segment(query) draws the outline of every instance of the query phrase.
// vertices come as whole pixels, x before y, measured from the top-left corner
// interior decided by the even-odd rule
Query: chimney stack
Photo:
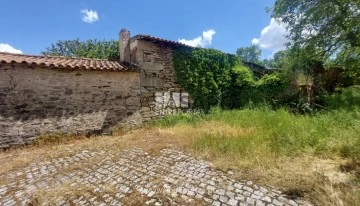
[[[120,33],[119,34],[119,48],[120,58],[120,62],[130,62],[130,33],[129,31],[125,29],[121,29]]]

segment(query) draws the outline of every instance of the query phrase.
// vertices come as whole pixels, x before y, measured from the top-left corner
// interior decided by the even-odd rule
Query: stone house
[[[5,148],[14,145],[23,145],[31,142],[43,133],[54,132],[97,134],[110,131],[114,128],[124,126],[135,126],[158,117],[190,109],[189,95],[176,82],[175,73],[172,62],[172,52],[174,48],[186,45],[146,35],[138,35],[131,38],[129,31],[122,29],[119,36],[120,56],[120,61],[113,61],[93,59],[29,55],[0,53],[0,148]]]

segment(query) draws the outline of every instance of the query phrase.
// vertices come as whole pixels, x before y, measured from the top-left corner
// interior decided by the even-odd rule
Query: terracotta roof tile
[[[81,58],[76,58],[57,56],[41,56],[33,55],[15,54],[0,52],[0,64],[12,64],[10,63],[26,64],[32,66],[42,67],[49,68],[58,68],[81,69],[93,70],[108,71],[134,71],[138,70],[137,66],[132,64],[123,62],[106,60],[97,59]]]

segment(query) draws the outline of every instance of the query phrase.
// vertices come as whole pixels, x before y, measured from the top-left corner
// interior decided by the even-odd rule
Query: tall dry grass
[[[240,110],[226,111],[215,110],[211,113],[206,115],[200,113],[190,114],[183,114],[162,119],[152,124],[150,128],[164,138],[172,138],[177,139],[183,144],[183,148],[214,163],[217,167],[225,171],[232,170],[240,178],[245,178],[264,184],[280,187],[290,196],[307,198],[317,205],[360,205],[359,194],[360,182],[359,167],[346,167],[353,169],[343,170],[344,165],[357,164],[360,157],[360,109],[346,110],[336,110],[319,113],[315,115],[295,115],[283,109],[273,110],[266,107]]]

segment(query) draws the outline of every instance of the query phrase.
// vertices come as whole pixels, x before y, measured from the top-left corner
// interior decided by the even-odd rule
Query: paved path
[[[288,199],[276,190],[257,186],[249,181],[236,181],[228,175],[211,167],[208,163],[196,159],[181,152],[171,149],[162,149],[158,155],[152,156],[140,149],[123,150],[119,155],[110,154],[104,151],[100,152],[92,152],[84,150],[74,155],[35,163],[6,175],[0,176],[0,204],[5,206],[12,205],[220,205],[304,205],[304,202],[295,201]]]

